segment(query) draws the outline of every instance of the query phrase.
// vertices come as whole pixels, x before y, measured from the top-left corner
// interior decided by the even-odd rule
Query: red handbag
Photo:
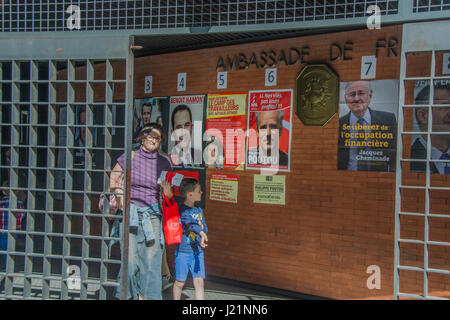
[[[181,242],[182,236],[182,227],[180,221],[180,216],[178,206],[173,197],[169,200],[163,192],[163,229],[167,245],[177,244]]]

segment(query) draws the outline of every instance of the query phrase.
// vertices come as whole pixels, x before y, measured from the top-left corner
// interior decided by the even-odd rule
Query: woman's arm
[[[164,195],[169,199],[171,199],[173,197],[173,193],[172,188],[169,182],[165,181],[162,181],[161,184],[161,186],[163,190]]]
[[[124,172],[122,168],[118,162],[114,167],[111,173],[110,178],[110,192],[114,192],[117,198],[117,200],[119,204],[119,209],[123,209],[123,196],[124,198],[123,182]]]

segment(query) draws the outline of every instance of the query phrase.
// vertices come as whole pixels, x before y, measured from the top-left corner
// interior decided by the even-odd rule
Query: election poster
[[[246,103],[247,93],[225,93],[223,94],[212,94],[208,95],[207,109],[206,136],[205,134],[206,146],[204,152],[204,159],[206,167],[220,168],[234,170],[243,170],[245,161],[245,136],[246,114]]]
[[[238,176],[234,175],[218,174],[212,174],[210,181],[210,200],[220,201],[224,202],[237,203],[238,191]]]
[[[190,95],[186,96],[170,96],[168,127],[168,154],[173,166],[178,167],[202,167],[203,149],[204,110],[206,99],[205,95]]]
[[[166,97],[156,97],[154,98],[135,99],[134,103],[133,126],[133,143],[136,143],[136,139],[140,132],[142,128],[146,125],[150,123],[157,123],[163,126],[162,110],[166,105],[168,98]],[[115,110],[113,108],[113,118],[117,117],[116,116]]]
[[[279,205],[285,205],[285,197],[286,189],[285,176],[281,175],[254,175],[254,203],[274,204]]]
[[[440,105],[446,105],[450,104],[450,80],[446,79],[434,79],[431,83],[430,80],[416,80],[414,84],[414,103],[417,107],[412,110],[414,110],[412,131],[422,133],[412,135],[411,146],[411,159],[418,159],[423,160],[427,159],[427,149],[430,148],[430,156],[429,169],[431,174],[450,174],[450,161],[441,161],[450,159],[448,146],[450,145],[450,108]],[[413,172],[426,172],[427,162],[421,161],[410,161],[410,170]],[[431,105],[431,117],[432,121],[430,129],[428,121],[430,110]],[[428,141],[426,133],[431,129],[430,137]],[[433,96],[430,96],[432,91]]]
[[[396,159],[398,96],[399,80],[376,80],[370,81],[341,82],[339,112],[338,159],[338,169],[342,170],[365,171],[395,172]]]
[[[290,171],[290,152],[292,129],[291,130],[292,121],[293,89],[279,89],[277,90],[261,90],[249,92],[248,105],[249,114],[248,119],[247,162],[246,169],[275,169],[279,171]]]

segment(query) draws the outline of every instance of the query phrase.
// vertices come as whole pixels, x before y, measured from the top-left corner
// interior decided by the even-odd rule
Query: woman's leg
[[[166,248],[164,247],[162,255],[162,271],[161,273],[163,277],[169,278],[171,274],[170,275],[170,270],[168,265],[167,258]]]
[[[162,247],[160,241],[161,221],[161,217],[152,215],[151,217],[154,239],[155,240],[148,243],[144,241],[137,244],[138,248],[139,260],[138,266],[139,270],[139,293],[144,299],[155,300],[162,300],[162,279],[161,275],[162,253]],[[141,228],[139,232],[143,232]]]

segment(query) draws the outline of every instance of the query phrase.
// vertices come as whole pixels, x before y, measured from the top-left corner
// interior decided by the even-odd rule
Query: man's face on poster
[[[150,123],[150,121],[152,113],[152,106],[148,105],[143,105],[142,108],[142,118],[143,126],[144,126]]]
[[[188,110],[180,110],[175,113],[174,118],[174,128],[172,131],[172,136],[175,141],[176,146],[177,144],[181,149],[186,149],[190,147],[191,136],[192,132],[192,120]]]
[[[281,126],[280,125],[280,113],[277,111],[266,111],[259,114],[258,128],[259,148],[263,151],[265,155],[272,156],[271,151],[278,151],[278,146]],[[277,148],[277,150],[273,149]]]
[[[351,111],[355,116],[359,118],[363,117],[370,103],[372,96],[372,92],[369,88],[368,82],[362,81],[358,81],[349,84],[346,90],[345,95],[345,100],[347,105]]]
[[[450,132],[450,108],[444,107],[432,107],[433,125],[433,131],[440,132]],[[434,104],[450,104],[450,88],[446,89],[434,89]]]

